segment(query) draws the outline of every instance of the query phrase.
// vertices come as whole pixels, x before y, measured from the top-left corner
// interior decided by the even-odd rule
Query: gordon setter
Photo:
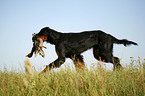
[[[83,56],[80,54],[87,50],[91,48],[93,48],[93,53],[94,57],[98,60],[101,60],[105,62],[109,62],[113,64],[114,66],[114,68],[120,68],[121,66],[120,61],[118,57],[114,57],[112,53],[113,53],[113,44],[122,44],[125,46],[133,44],[133,45],[137,45],[137,43],[124,39],[120,40],[116,38],[109,34],[107,34],[104,32],[100,30],[89,31],[85,31],[80,33],[64,33],[58,32],[54,30],[49,28],[50,27],[44,27],[46,28],[42,28],[39,33],[34,35],[32,39],[34,43],[32,48],[31,53],[28,54],[27,57],[31,58],[34,52],[36,53],[34,54],[39,53],[35,51],[37,51],[43,47],[44,46],[35,46],[38,45],[44,45],[42,44],[37,44],[36,41],[41,41],[56,45],[55,46],[55,49],[58,56],[58,58],[53,62],[46,66],[46,68],[40,73],[43,73],[55,67],[59,67],[64,63],[66,58],[71,58],[73,61],[75,65],[76,69],[84,69],[84,65]]]

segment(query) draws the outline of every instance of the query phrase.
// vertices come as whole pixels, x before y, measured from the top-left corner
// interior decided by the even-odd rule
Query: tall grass
[[[145,88],[144,90],[145,82],[144,76],[145,70],[144,66],[145,62],[138,60],[137,61],[132,59],[130,65],[125,67],[121,70],[114,71],[110,71],[105,69],[100,66],[87,70],[87,68],[83,71],[75,72],[77,71],[70,69],[72,68],[67,68],[64,70],[62,69],[58,71],[52,72],[52,71],[47,73],[43,75],[38,76],[38,73],[31,71],[26,70],[26,73],[23,73],[9,72],[5,70],[4,72],[0,71],[0,95],[3,96],[40,96],[38,95],[47,96],[97,96],[144,96]],[[25,64],[31,62],[27,61],[26,60]],[[32,66],[28,64],[30,67]],[[137,65],[139,66],[134,66]],[[28,69],[31,70],[33,69]]]

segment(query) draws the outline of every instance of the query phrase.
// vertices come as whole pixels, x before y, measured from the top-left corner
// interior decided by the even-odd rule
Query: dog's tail
[[[123,44],[124,46],[128,46],[133,44],[134,45],[138,45],[138,44],[132,41],[130,41],[126,39],[119,40],[115,38],[113,38],[113,43],[119,44]]]

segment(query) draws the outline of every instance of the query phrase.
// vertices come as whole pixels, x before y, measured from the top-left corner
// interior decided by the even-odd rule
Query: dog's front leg
[[[53,62],[48,65],[47,65],[45,69],[38,74],[46,73],[48,70],[52,70],[51,69],[60,67],[65,61],[65,58],[59,58],[57,59]]]

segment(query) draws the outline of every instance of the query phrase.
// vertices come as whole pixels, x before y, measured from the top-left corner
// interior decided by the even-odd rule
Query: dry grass
[[[70,68],[66,68],[66,70],[61,70],[54,72],[48,72],[48,73],[44,75],[38,76],[38,73],[33,72],[32,67],[31,69],[31,64],[28,59],[25,61],[26,71],[26,75],[25,73],[7,72],[6,70],[3,72],[0,71],[0,95],[3,96],[36,96],[40,95],[44,96],[48,95],[49,96],[86,96],[84,95],[91,96],[144,96],[145,88],[144,90],[145,82],[144,76],[145,72],[145,67],[144,69],[145,62],[142,62],[139,60],[136,61],[132,59],[130,65],[125,67],[124,69],[117,71],[108,71],[100,66],[101,67],[92,68],[89,70],[85,69],[85,71],[76,72],[75,70],[70,70]]]

